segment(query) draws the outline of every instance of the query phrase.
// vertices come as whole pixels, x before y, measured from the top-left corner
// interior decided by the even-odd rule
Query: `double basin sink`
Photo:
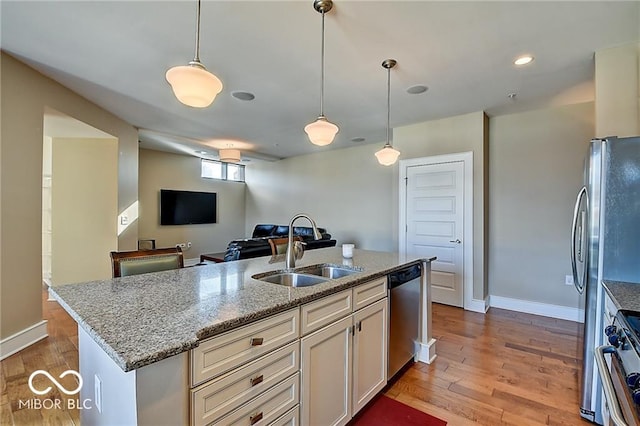
[[[306,287],[316,285],[332,279],[337,279],[363,271],[359,269],[337,266],[329,264],[322,264],[307,267],[303,267],[292,271],[276,271],[263,274],[254,275],[253,278],[271,283],[293,287]]]

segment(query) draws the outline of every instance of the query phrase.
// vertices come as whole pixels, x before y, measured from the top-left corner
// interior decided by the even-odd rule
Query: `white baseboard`
[[[584,310],[582,309],[543,303],[510,298],[500,296],[490,295],[490,306],[492,307],[527,313],[549,317],[583,323],[584,321]]]
[[[47,320],[43,320],[19,332],[0,341],[0,361],[14,354],[36,342],[45,338],[48,336],[47,331]]]
[[[187,267],[195,266],[196,264],[200,263],[200,259],[198,258],[185,258],[184,261],[184,266]]]
[[[429,364],[430,364],[435,360],[436,356],[436,347],[435,349],[436,340],[432,338],[428,343],[416,342],[417,349],[416,353],[415,360]]]
[[[489,307],[489,304],[487,299],[483,300],[479,299],[471,299],[464,307],[465,310],[482,313],[486,313]]]

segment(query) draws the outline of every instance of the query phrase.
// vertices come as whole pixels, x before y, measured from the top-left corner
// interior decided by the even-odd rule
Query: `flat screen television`
[[[216,193],[191,191],[160,189],[160,225],[208,224],[217,222],[217,216]]]

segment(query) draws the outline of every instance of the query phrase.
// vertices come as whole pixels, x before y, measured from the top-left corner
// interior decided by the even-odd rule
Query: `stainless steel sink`
[[[301,268],[299,271],[301,273],[324,277],[331,279],[336,279],[351,275],[362,271],[359,270],[327,264],[315,265],[317,266]]]
[[[281,272],[259,278],[253,277],[255,278],[264,281],[276,284],[293,287],[304,287],[316,285],[328,281],[327,279],[319,276],[304,273],[288,272]]]

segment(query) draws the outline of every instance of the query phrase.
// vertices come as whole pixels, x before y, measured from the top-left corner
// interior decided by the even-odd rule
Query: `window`
[[[240,182],[244,182],[245,180],[244,165],[229,163],[225,163],[217,161],[201,159],[201,177],[208,178]]]
[[[235,181],[240,182],[244,182],[244,166],[237,164],[227,163],[227,180]]]
[[[201,160],[201,176],[205,178],[223,179],[222,168],[223,163],[215,161],[205,160]]]

